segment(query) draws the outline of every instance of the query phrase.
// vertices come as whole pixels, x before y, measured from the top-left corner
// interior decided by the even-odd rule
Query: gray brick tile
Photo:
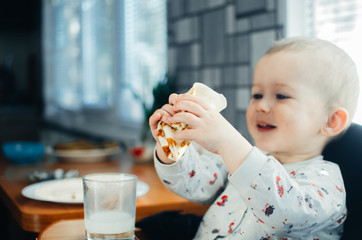
[[[224,63],[225,59],[225,40],[224,33],[225,35],[224,26],[224,10],[216,10],[218,11],[213,11],[205,14],[203,18],[202,37],[202,42],[203,46],[202,47],[203,63],[207,65],[210,64],[219,64]]]

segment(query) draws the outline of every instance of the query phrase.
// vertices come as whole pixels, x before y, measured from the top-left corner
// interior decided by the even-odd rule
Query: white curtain
[[[362,8],[362,1],[358,0],[305,0],[305,17],[306,35],[315,36],[319,38],[328,40],[334,43],[346,51],[355,62],[357,67],[360,78],[360,86],[362,86]],[[362,125],[362,94],[360,90],[360,97],[356,115],[354,121]]]
[[[142,103],[153,104],[152,88],[165,75],[167,50],[166,15],[166,0],[43,0],[43,53],[45,116],[46,120],[66,127],[117,138],[138,138],[136,133],[144,119]]]

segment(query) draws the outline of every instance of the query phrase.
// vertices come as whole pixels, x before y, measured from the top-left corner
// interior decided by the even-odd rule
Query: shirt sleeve
[[[342,177],[338,165],[333,163],[321,160],[310,160],[301,167],[297,167],[289,173],[275,158],[267,156],[255,147],[237,171],[229,178],[230,183],[235,187],[261,226],[268,232],[273,232],[273,229],[283,229],[286,234],[293,234],[294,237],[302,237],[310,233],[334,224],[337,225],[343,223],[345,215],[345,192]]]
[[[154,162],[156,171],[160,179],[167,188],[178,195],[191,201],[203,204],[211,204],[223,188],[227,180],[227,170],[220,156],[199,148],[197,150],[198,144],[192,143],[187,151],[186,151],[184,156],[178,161],[170,165],[162,164],[157,158],[156,154],[154,154]]]

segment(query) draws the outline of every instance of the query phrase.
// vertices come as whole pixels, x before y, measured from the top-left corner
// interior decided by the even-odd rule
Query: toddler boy
[[[292,38],[277,41],[259,61],[255,68],[251,100],[246,114],[248,129],[255,143],[255,147],[250,143],[217,111],[207,102],[189,94],[171,94],[169,103],[154,112],[149,121],[152,133],[157,142],[155,156],[155,166],[159,176],[167,188],[181,196],[192,201],[211,205],[201,222],[194,239],[339,239],[343,230],[343,223],[346,217],[345,192],[343,181],[338,165],[323,159],[322,150],[331,139],[342,133],[350,124],[356,109],[359,88],[357,75],[354,63],[342,50],[327,41],[311,38]],[[176,134],[175,139],[194,141],[179,162],[174,162],[166,157],[158,141],[157,132],[157,123],[161,120],[167,123],[186,123],[188,128]]]

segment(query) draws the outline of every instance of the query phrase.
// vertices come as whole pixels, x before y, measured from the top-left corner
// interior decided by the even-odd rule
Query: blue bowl
[[[3,144],[2,148],[5,155],[11,162],[19,164],[29,164],[37,162],[41,159],[44,153],[44,145],[38,142],[8,142]]]

